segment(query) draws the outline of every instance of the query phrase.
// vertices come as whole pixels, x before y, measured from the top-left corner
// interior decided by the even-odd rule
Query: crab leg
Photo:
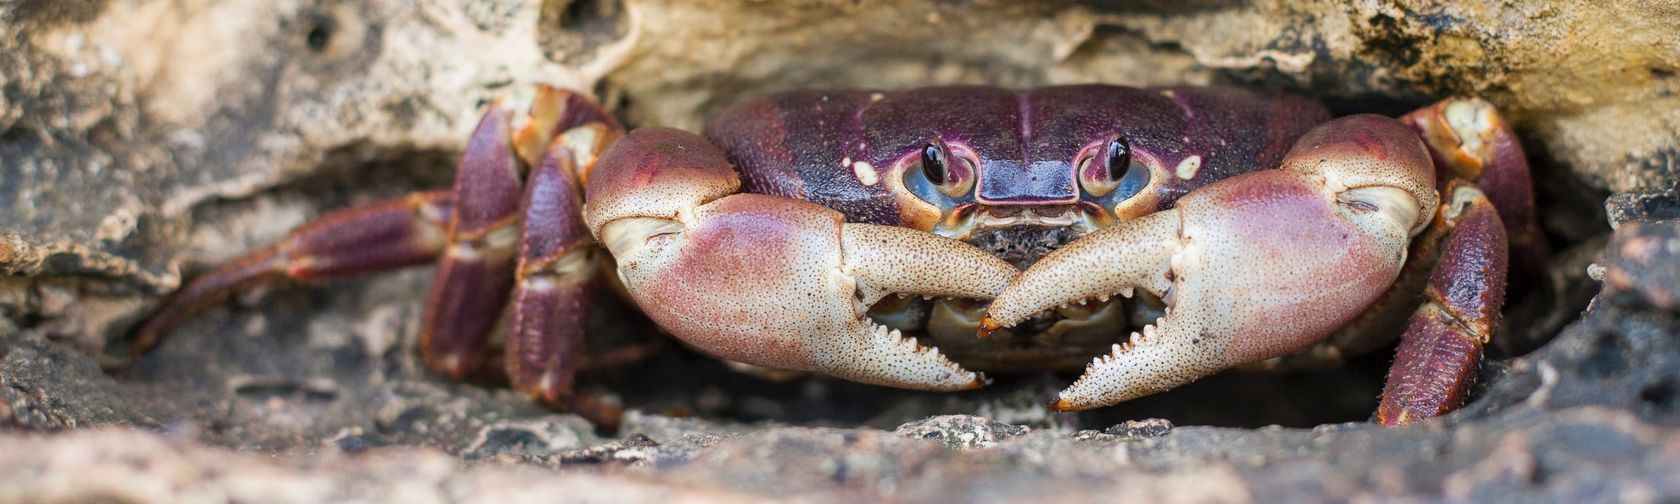
[[[1400,120],[1415,130],[1432,152],[1435,163],[1441,173],[1474,182],[1494,208],[1508,233],[1511,269],[1515,281],[1526,282],[1543,276],[1549,247],[1537,223],[1530,171],[1526,156],[1511,129],[1492,104],[1480,99],[1452,98],[1404,115]]]
[[[1439,218],[1449,232],[1425,290],[1426,302],[1413,313],[1389,373],[1376,416],[1383,425],[1402,425],[1447,413],[1464,402],[1504,300],[1508,250],[1505,231],[1496,208],[1478,189],[1467,184],[1454,184],[1449,190],[1451,201],[1442,207]]]
[[[507,369],[516,387],[553,403],[568,390],[582,336],[589,276],[589,237],[582,228],[576,181],[594,164],[596,154],[622,130],[619,125],[590,101],[574,93],[545,86],[538,88],[523,128],[515,132],[511,127],[512,116],[501,100],[492,103],[470,140],[458,169],[448,246],[438,265],[421,331],[422,356],[430,366],[457,377],[466,376],[481,364],[490,336],[512,297],[514,302]],[[533,167],[528,189],[520,179],[524,167]]]
[[[656,322],[689,345],[722,358],[772,368],[815,371],[858,382],[930,390],[963,390],[983,385],[985,377],[960,367],[937,352],[869,320],[865,315],[868,306],[889,293],[990,299],[1018,272],[1007,263],[961,242],[903,228],[847,223],[838,212],[808,202],[755,194],[734,194],[741,182],[721,152],[697,135],[669,129],[641,129],[627,135],[606,152],[589,184],[586,217],[592,231],[617,259],[618,273],[637,304]]]
[[[578,369],[594,276],[593,243],[581,218],[581,205],[575,182],[573,154],[562,142],[553,142],[531,173],[526,190],[518,268],[511,309],[512,314],[506,352],[509,376],[515,387],[549,402],[557,402],[570,390],[571,380]]]
[[[513,281],[518,238],[518,208],[521,198],[520,166],[511,141],[510,114],[501,100],[492,103],[469,140],[458,167],[454,190],[455,202],[447,234],[448,243],[438,265],[426,302],[421,331],[422,358],[433,368],[459,378],[478,368],[490,334],[507,301]]]
[[[1352,116],[1329,122],[1303,136],[1278,169],[1250,173],[1211,184],[1181,198],[1173,209],[1094,233],[1041,259],[1016,279],[990,306],[983,328],[1009,326],[1055,306],[1144,289],[1163,296],[1168,304],[1166,315],[1094,361],[1077,382],[1059,394],[1051,409],[1066,411],[1105,406],[1165,390],[1230,367],[1290,353],[1318,341],[1351,320],[1386,291],[1406,259],[1408,238],[1426,226],[1437,199],[1428,153],[1415,135],[1394,120],[1373,116]]]
[[[445,247],[444,230],[451,207],[450,192],[432,192],[415,194],[327,214],[291,232],[287,239],[228,262],[195,278],[170,297],[134,334],[131,351],[136,355],[143,354],[158,343],[167,331],[204,307],[215,303],[244,288],[281,279],[301,281],[322,281],[420,264],[433,260]]]
[[[623,132],[621,126],[589,99],[568,91],[540,86],[522,128],[516,132],[504,100],[493,101],[478,124],[459,163],[455,185],[451,191],[422,193],[328,214],[293,231],[287,239],[230,262],[190,282],[162,306],[134,334],[133,351],[137,355],[154,346],[167,330],[199,309],[249,285],[285,278],[308,281],[350,277],[438,260],[438,268],[428,296],[421,332],[423,358],[431,367],[460,378],[480,367],[493,330],[513,297],[506,369],[515,386],[539,399],[571,409],[610,431],[617,421],[618,407],[570,391],[570,381],[577,371],[593,273],[592,243],[583,222],[577,181],[585,177],[603,148]],[[533,167],[528,186],[521,181],[523,170]]]

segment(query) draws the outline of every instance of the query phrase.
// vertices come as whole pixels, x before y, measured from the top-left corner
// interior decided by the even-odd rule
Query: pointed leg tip
[[[1390,411],[1379,411],[1375,422],[1385,427],[1397,427],[1410,425],[1416,421],[1407,409],[1402,409],[1398,412]]]
[[[625,411],[623,406],[586,393],[565,393],[555,400],[547,403],[559,407],[568,412],[578,415],[593,425],[599,432],[607,434],[616,434],[621,427]]]
[[[143,325],[128,336],[127,341],[129,347],[127,353],[130,361],[137,361],[143,357],[152,350],[168,330],[158,319],[147,320]]]
[[[1052,412],[1069,412],[1078,411],[1081,409],[1073,403],[1065,399],[1058,397],[1047,404],[1047,409]]]
[[[456,380],[466,380],[473,370],[470,361],[464,353],[454,353],[423,355],[423,360],[429,364],[432,368]]]
[[[563,400],[569,391],[565,388],[559,387],[547,380],[542,380],[534,384],[515,384],[515,386],[529,396],[538,401],[549,404],[561,404]],[[515,376],[510,372],[510,376]]]
[[[985,339],[1004,326],[988,313],[983,315],[979,323],[977,334],[977,339]]]

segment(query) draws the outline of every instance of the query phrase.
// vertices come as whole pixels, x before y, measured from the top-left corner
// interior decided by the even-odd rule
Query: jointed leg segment
[[[283,279],[308,282],[348,277],[426,263],[435,259],[445,247],[445,233],[452,205],[451,192],[441,191],[415,194],[327,214],[291,232],[286,239],[228,262],[209,272],[199,275],[171,296],[133,335],[132,350],[136,355],[142,354],[160,342],[166,332],[203,308],[226,299],[230,294],[252,286]]]
[[[595,276],[593,243],[581,218],[581,204],[575,181],[572,153],[563,144],[554,143],[530,174],[525,197],[525,211],[507,347],[507,369],[515,386],[544,400],[554,402],[570,389],[570,380],[578,369]]]
[[[427,300],[421,332],[421,356],[430,366],[458,378],[465,377],[482,363],[491,332],[501,315],[511,290],[518,243],[521,186],[520,161],[515,155],[511,141],[510,113],[499,100],[492,104],[470,139],[457,170],[454,205],[447,237],[448,245],[439,261]]]
[[[1439,211],[1431,237],[1439,241],[1419,245],[1440,251],[1424,291],[1424,304],[1412,314],[1391,367],[1375,419],[1386,425],[1402,425],[1444,414],[1463,404],[1474,381],[1484,346],[1488,343],[1502,308],[1508,284],[1521,284],[1540,276],[1549,251],[1536,222],[1528,163],[1510,128],[1488,102],[1472,99],[1448,99],[1401,118],[1428,144],[1439,172],[1447,179],[1443,191],[1448,201]]]
[[[1425,290],[1425,301],[1409,321],[1388,376],[1376,416],[1383,425],[1402,425],[1443,414],[1462,405],[1474,380],[1486,344],[1490,338],[1504,300],[1508,255],[1505,231],[1494,208],[1475,187],[1460,183],[1451,187],[1451,199],[1441,210],[1441,224],[1451,228]]]
[[[592,242],[583,224],[579,185],[604,148],[623,133],[621,125],[587,99],[565,91],[541,87],[522,130],[513,131],[513,115],[500,99],[491,105],[474,132],[458,166],[456,185],[451,191],[424,193],[331,213],[297,229],[286,240],[233,261],[195,279],[170,299],[136,332],[134,348],[140,353],[156,343],[166,330],[196,311],[252,284],[282,279],[314,281],[368,274],[437,260],[437,271],[427,298],[421,337],[423,360],[435,369],[459,378],[471,374],[484,363],[494,330],[505,314],[511,313],[506,351],[508,376],[516,387],[546,402],[569,406],[604,426],[616,421],[617,408],[571,392],[571,381],[578,368],[593,276]]]

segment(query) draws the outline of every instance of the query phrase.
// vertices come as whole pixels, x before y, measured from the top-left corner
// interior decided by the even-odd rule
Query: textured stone
[[[949,448],[963,449],[991,447],[1004,440],[1023,435],[1031,431],[1028,427],[998,422],[987,418],[962,415],[942,415],[901,425],[894,433],[902,436],[935,441]]]
[[[1674,264],[1680,264],[1680,221],[1665,223],[1628,223],[1619,228],[1612,238],[1606,250],[1607,264],[1602,265],[1605,269],[1602,273],[1608,295],[1626,295],[1658,309],[1680,312],[1680,268],[1675,268]]]

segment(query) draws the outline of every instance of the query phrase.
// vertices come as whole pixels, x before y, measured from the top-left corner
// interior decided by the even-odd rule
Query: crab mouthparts
[[[971,234],[966,242],[1023,270],[1047,254],[1083,236],[1079,229],[1069,226],[1018,225],[977,231]]]
[[[1052,251],[1076,240],[1091,230],[1089,219],[1074,207],[1068,206],[984,206],[975,208],[963,220],[962,231],[956,237],[992,255],[1023,269]]]
[[[977,229],[983,230],[1027,226],[1050,227],[1061,227],[1072,226],[1077,221],[1074,208],[1070,206],[990,206],[975,215],[977,221]]]

